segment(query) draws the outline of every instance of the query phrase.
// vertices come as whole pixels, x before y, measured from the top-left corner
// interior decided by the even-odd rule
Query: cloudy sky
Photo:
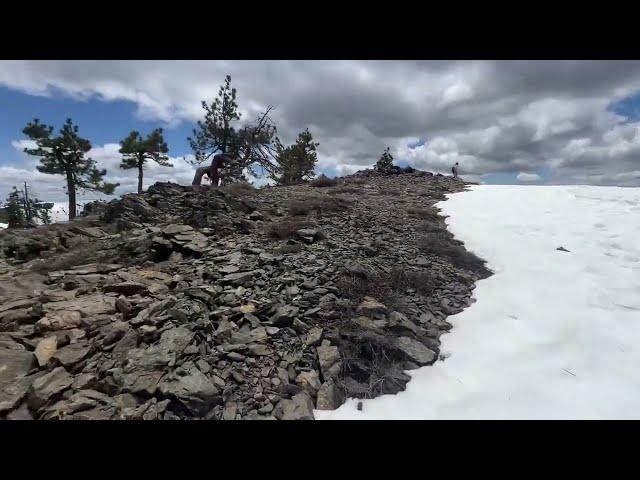
[[[273,118],[285,143],[293,141],[298,132],[308,127],[320,145],[318,170],[334,177],[372,166],[387,145],[398,163],[436,172],[449,172],[452,164],[459,161],[462,177],[485,183],[623,185],[640,187],[640,62],[636,61],[0,61],[0,197],[4,198],[12,185],[28,180],[37,195],[45,200],[64,201],[63,179],[36,172],[37,159],[25,157],[22,129],[34,116],[57,128],[70,116],[80,127],[80,134],[90,139],[94,147],[90,155],[108,170],[108,180],[122,183],[118,193],[136,190],[136,171],[118,169],[118,143],[132,128],[146,133],[159,126],[164,128],[175,168],[165,168],[149,164],[144,185],[160,180],[190,183],[193,169],[182,159],[191,154],[186,138],[202,115],[201,100],[212,101],[226,74],[231,74],[244,120],[253,120],[268,104],[275,107]]]

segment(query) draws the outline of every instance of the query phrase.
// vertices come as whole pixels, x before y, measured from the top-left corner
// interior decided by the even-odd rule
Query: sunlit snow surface
[[[640,419],[640,189],[611,187],[475,186],[469,191],[452,195],[438,205],[447,216],[448,228],[472,251],[487,260],[495,275],[478,283],[474,293],[477,302],[459,314],[448,318],[454,327],[451,333],[441,336],[442,348],[450,357],[431,366],[409,372],[412,378],[404,392],[364,401],[362,411],[356,410],[357,400],[351,399],[336,411],[314,411],[319,419]],[[555,250],[561,246],[570,253]]]

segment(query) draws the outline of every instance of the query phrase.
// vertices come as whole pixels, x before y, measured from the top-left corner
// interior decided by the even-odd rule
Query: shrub
[[[427,233],[441,233],[442,231],[446,231],[446,226],[443,222],[437,221],[432,221],[428,220],[420,223],[417,227],[417,231]]]
[[[345,179],[345,184],[352,185],[362,185],[367,184],[367,179],[363,177],[350,177]]]
[[[291,254],[298,253],[303,250],[303,245],[299,243],[287,243],[278,247],[275,251],[278,254]]]
[[[437,212],[434,208],[418,208],[412,207],[407,209],[407,213],[411,216],[427,220],[431,222],[439,222],[440,218]]]
[[[331,197],[322,195],[324,196],[315,196],[309,197],[299,200],[293,200],[289,202],[288,209],[291,216],[299,216],[306,215],[313,211],[320,213],[318,214],[333,212],[343,211],[348,209],[350,202],[349,200],[343,197]]]
[[[307,221],[299,219],[288,219],[272,223],[267,227],[266,233],[269,238],[282,240],[296,237],[296,232],[301,229],[311,227],[311,224]]]
[[[318,177],[312,181],[310,182],[310,186],[315,187],[332,187],[338,185],[339,181],[337,179],[333,178],[329,178],[323,174]]]
[[[53,271],[68,270],[75,267],[92,263],[100,263],[101,260],[97,243],[93,242],[87,242],[76,246],[72,251],[47,258],[35,260],[31,266],[32,271],[45,274]],[[108,263],[106,260],[101,263]]]
[[[490,274],[489,270],[485,267],[486,262],[464,248],[462,243],[453,239],[452,235],[443,228],[438,231],[429,233],[420,239],[418,245],[421,250],[426,253],[435,255],[448,260],[456,267],[461,269],[471,271],[486,276]]]
[[[343,185],[344,186],[339,186],[327,192],[331,195],[346,194],[362,194],[364,189],[360,188],[351,186]]]
[[[396,189],[389,189],[387,190],[380,190],[378,191],[378,195],[387,196],[401,197],[402,193],[400,190]]]
[[[252,185],[246,182],[237,182],[224,186],[219,189],[225,193],[233,195],[238,195],[256,190]]]

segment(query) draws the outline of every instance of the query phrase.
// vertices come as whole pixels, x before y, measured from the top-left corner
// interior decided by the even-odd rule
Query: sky
[[[0,198],[5,198],[11,187],[27,181],[36,195],[46,201],[65,201],[63,178],[36,172],[37,159],[23,154],[26,140],[21,131],[33,117],[58,129],[68,116],[79,126],[81,135],[92,142],[91,156],[107,171],[107,180],[121,183],[116,194],[136,191],[136,171],[119,169],[118,143],[133,129],[145,134],[160,126],[164,129],[174,168],[149,164],[145,173],[145,187],[156,181],[192,182],[193,169],[184,159],[192,155],[186,138],[203,115],[201,101],[212,102],[226,74],[232,75],[243,122],[254,120],[268,105],[274,106],[273,115],[281,139],[288,144],[307,127],[319,143],[317,171],[335,177],[373,166],[387,145],[398,164],[446,174],[457,161],[462,178],[488,184],[574,184],[640,186],[640,61],[165,61],[0,61]]]

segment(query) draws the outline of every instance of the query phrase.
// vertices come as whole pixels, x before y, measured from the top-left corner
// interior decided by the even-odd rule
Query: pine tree
[[[61,129],[58,136],[53,136],[53,127],[41,124],[37,118],[23,129],[23,133],[36,143],[37,148],[24,148],[25,153],[40,157],[41,164],[36,167],[41,173],[64,175],[66,179],[66,186],[69,203],[69,219],[74,219],[76,215],[76,189],[102,192],[106,194],[112,194],[114,190],[119,184],[108,183],[104,181],[105,169],[99,170],[96,166],[96,162],[90,158],[85,158],[85,154],[92,148],[89,140],[83,138],[78,135],[78,126],[74,125],[71,119],[68,119]]]
[[[227,74],[224,85],[220,87],[217,97],[210,106],[204,100],[201,105],[205,111],[204,121],[198,121],[198,129],[193,129],[193,137],[188,137],[188,141],[195,154],[194,164],[200,164],[207,160],[215,153],[227,153],[231,146],[237,143],[237,133],[233,123],[239,120],[242,115],[237,111],[238,107],[236,99],[236,89],[231,87],[231,77]]]
[[[124,140],[120,141],[121,148],[118,150],[123,156],[120,168],[126,169],[138,168],[138,192],[140,195],[143,191],[143,167],[147,160],[152,160],[162,166],[173,167],[166,153],[168,153],[168,146],[164,140],[162,128],[155,129],[145,140],[137,131],[132,131]]]
[[[46,203],[36,198],[30,197],[27,192],[27,186],[25,182],[25,189],[19,189],[14,186],[13,190],[7,199],[6,204],[6,209],[8,212],[8,216],[11,220],[10,223],[15,227],[35,227],[37,224],[36,219],[40,220],[43,224],[47,224],[51,223],[51,210],[54,203]]]
[[[6,206],[8,221],[8,228],[20,228],[26,226],[26,219],[24,213],[24,208],[22,196],[19,190],[14,186],[12,191],[6,199],[7,207]]]
[[[231,87],[231,77],[227,74],[224,85],[220,87],[217,97],[210,106],[204,100],[201,105],[205,111],[204,120],[198,122],[198,128],[193,130],[193,136],[187,138],[195,155],[195,160],[189,162],[195,165],[199,165],[206,161],[210,161],[215,154],[226,153],[235,159],[235,163],[226,167],[226,176],[222,180],[226,183],[246,180],[244,174],[245,170],[256,176],[255,165],[262,167],[269,174],[276,170],[271,160],[277,153],[277,146],[276,127],[269,116],[272,106],[267,108],[254,123],[237,128],[237,122],[241,119],[236,98],[236,89]]]
[[[49,207],[43,207],[45,208],[38,209],[37,214],[38,217],[44,225],[47,225],[52,223],[51,212],[51,208]]]
[[[390,153],[390,149],[388,146],[384,151],[380,158],[375,165],[375,170],[382,173],[387,173],[393,169],[393,157]]]
[[[319,143],[314,142],[311,134],[307,128],[303,132],[299,133],[296,143],[285,148],[280,144],[278,144],[278,153],[276,157],[276,171],[269,176],[279,185],[295,185],[307,180],[312,179],[315,175],[314,170],[317,159],[317,154],[316,150]]]

